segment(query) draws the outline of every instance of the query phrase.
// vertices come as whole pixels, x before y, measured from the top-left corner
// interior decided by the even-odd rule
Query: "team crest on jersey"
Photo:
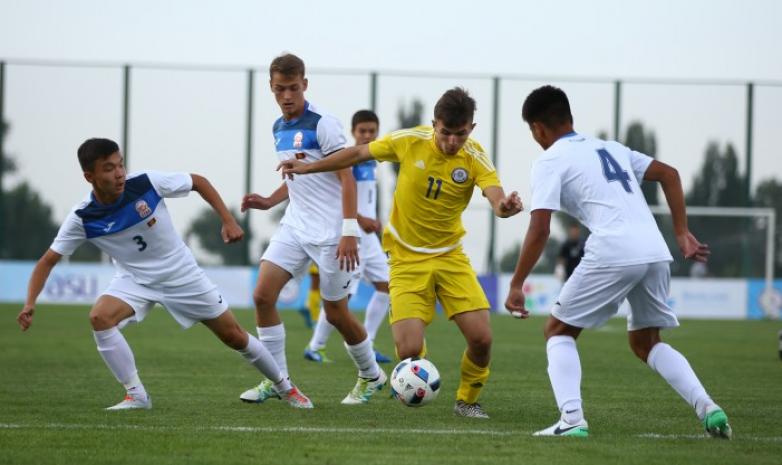
[[[454,169],[451,174],[452,180],[459,184],[464,183],[468,178],[468,173],[466,169],[460,167]]]
[[[135,209],[141,217],[142,218],[149,216],[152,212],[145,200],[140,200],[135,203]]]
[[[293,144],[293,148],[301,148],[303,143],[303,137],[304,139],[303,133],[300,131],[294,135]]]
[[[299,152],[295,154],[295,158],[298,160],[303,160],[306,158],[306,154],[301,152]]]

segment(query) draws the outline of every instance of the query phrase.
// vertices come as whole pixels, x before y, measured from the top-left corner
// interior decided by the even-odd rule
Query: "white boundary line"
[[[440,435],[473,435],[506,437],[511,436],[531,436],[531,431],[506,431],[471,429],[414,429],[392,428],[348,428],[326,427],[270,427],[236,426],[186,427],[139,425],[77,424],[52,423],[39,425],[27,424],[0,423],[0,430],[9,429],[53,429],[76,430],[127,430],[150,431],[172,431],[187,430],[250,433],[314,433],[337,434],[374,434],[378,433],[395,434]],[[657,440],[701,440],[712,439],[705,434],[680,435],[672,434],[645,433],[634,436],[638,438]],[[741,435],[736,439],[763,442],[782,443],[782,437],[765,436],[747,436]]]

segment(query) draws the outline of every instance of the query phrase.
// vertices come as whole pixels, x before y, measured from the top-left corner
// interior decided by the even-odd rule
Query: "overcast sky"
[[[120,137],[121,72],[117,69],[61,69],[14,65],[14,60],[68,60],[119,63],[165,63],[267,67],[269,61],[285,49],[303,57],[310,69],[356,70],[352,77],[312,74],[308,97],[345,121],[354,110],[369,105],[367,70],[381,71],[378,107],[383,131],[397,128],[395,116],[398,105],[417,97],[425,102],[427,119],[439,93],[457,84],[467,87],[479,101],[476,136],[490,151],[491,81],[457,76],[461,74],[512,75],[622,79],[659,78],[782,82],[782,1],[561,1],[557,2],[501,1],[331,1],[268,2],[252,1],[0,1],[0,60],[7,59],[6,118],[12,125],[6,148],[20,163],[20,172],[12,181],[29,180],[54,207],[58,222],[88,189],[75,164],[75,147],[88,136]],[[198,171],[213,180],[230,204],[236,205],[243,192],[243,171],[245,75],[241,73],[173,72],[139,69],[132,79],[130,168]],[[708,140],[735,144],[743,161],[745,138],[745,88],[741,86],[665,86],[627,85],[623,93],[623,125],[638,118],[656,131],[659,158],[680,168],[687,185],[696,171]],[[539,152],[519,118],[521,101],[530,90],[546,81],[502,81],[499,170],[507,190],[518,189],[527,200],[529,165]],[[778,109],[782,104],[782,87],[760,86],[756,91],[754,184],[772,175],[782,179],[782,163],[776,150]],[[256,102],[254,191],[269,193],[276,183],[269,125],[279,114],[267,89],[265,75],[256,78]],[[591,133],[612,128],[612,85],[557,82],[570,94],[578,131]],[[473,232],[466,245],[479,269],[485,236],[483,211],[468,213]],[[502,250],[521,237],[527,216],[501,222],[499,237]],[[199,205],[198,199],[170,201],[179,229],[184,229]],[[420,79],[383,76],[383,70],[455,74],[451,77]],[[259,237],[270,235],[274,227],[263,214],[253,216]]]

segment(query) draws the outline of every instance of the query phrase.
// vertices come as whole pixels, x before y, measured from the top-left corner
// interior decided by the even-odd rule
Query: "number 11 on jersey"
[[[426,197],[429,198],[432,193],[433,187],[435,183],[437,187],[432,198],[436,200],[438,197],[441,190],[443,180],[439,179],[436,179],[430,175],[428,178],[428,187]]]

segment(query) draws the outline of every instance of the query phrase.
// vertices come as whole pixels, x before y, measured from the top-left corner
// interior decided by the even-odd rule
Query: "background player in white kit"
[[[353,173],[357,187],[358,209],[358,221],[362,231],[360,239],[359,258],[359,269],[352,279],[350,287],[350,295],[355,295],[362,278],[373,285],[375,289],[367,304],[364,325],[370,339],[374,342],[379,328],[388,310],[390,300],[388,283],[389,279],[388,259],[382,248],[377,233],[382,231],[382,225],[377,219],[377,188],[376,171],[377,161],[371,160],[353,166]],[[379,131],[379,118],[372,110],[359,110],[351,118],[351,133],[357,145],[368,144],[376,139]],[[304,353],[306,359],[322,363],[329,360],[325,355],[326,342],[334,328],[327,320],[321,311],[313,331],[313,335]],[[380,363],[390,363],[390,359],[375,349],[375,360]]]
[[[86,179],[93,187],[92,192],[69,213],[50,248],[37,263],[30,278],[26,302],[17,319],[22,329],[27,330],[31,325],[37,299],[52,269],[63,256],[70,256],[84,241],[89,241],[111,257],[117,269],[116,275],[90,311],[90,319],[98,351],[111,371],[127,391],[125,400],[107,410],[151,409],[151,400],[138,375],[133,354],[119,328],[130,322],[141,322],[156,302],[162,304],[180,325],[187,328],[200,321],[266,376],[274,380],[274,390],[295,407],[311,407],[311,403],[284,377],[271,355],[258,340],[240,328],[219,291],[198,266],[192,254],[174,228],[164,201],[165,197],[184,197],[192,190],[198,192],[223,220],[222,237],[226,243],[240,241],[244,234],[215,189],[205,178],[195,174],[147,172],[127,176],[117,143],[107,139],[89,139],[78,148],[78,158]]]
[[[660,339],[660,329],[679,326],[678,320],[667,303],[672,258],[644,198],[640,185],[643,180],[660,182],[671,212],[676,239],[685,258],[705,262],[710,252],[707,246],[698,242],[688,229],[681,181],[675,169],[615,142],[608,142],[575,133],[568,98],[562,90],[550,85],[534,90],[523,103],[522,118],[529,124],[533,137],[545,151],[536,161],[532,170],[532,197],[531,220],[506,302],[506,308],[518,317],[526,317],[523,283],[540,256],[548,237],[552,211],[561,210],[576,218],[591,231],[582,260],[561,290],[544,330],[547,341],[548,372],[561,417],[557,423],[534,434],[546,436],[588,436],[588,426],[583,414],[580,388],[581,368],[575,340],[583,329],[601,326],[615,313],[626,298],[631,306],[627,324],[630,347],[637,356],[659,374],[691,405],[710,436],[730,438],[731,431],[726,414],[709,396],[684,356]]]
[[[272,354],[286,376],[285,329],[275,305],[282,288],[292,277],[301,275],[313,260],[318,265],[324,310],[327,318],[343,336],[348,353],[358,368],[358,379],[353,389],[343,400],[344,404],[364,404],[386,383],[386,376],[376,363],[371,342],[364,328],[349,311],[347,303],[351,278],[358,259],[357,238],[360,234],[356,209],[355,181],[350,169],[287,181],[267,199],[255,194],[245,195],[241,209],[265,207],[270,198],[273,206],[287,198],[291,199],[280,225],[261,259],[257,286],[253,294],[259,338]],[[313,162],[345,147],[346,142],[341,124],[336,118],[322,113],[303,98],[308,85],[303,61],[295,55],[285,54],[274,59],[270,66],[270,86],[283,115],[274,123],[273,130],[277,155],[281,161],[291,159]],[[242,393],[240,399],[247,402],[262,402],[269,398],[279,397],[270,380],[265,379],[257,386]]]

